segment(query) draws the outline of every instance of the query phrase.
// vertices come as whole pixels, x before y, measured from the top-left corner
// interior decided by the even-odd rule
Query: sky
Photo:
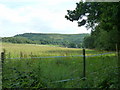
[[[76,6],[76,2],[78,2],[81,0],[0,0],[0,37],[8,37],[13,36],[17,34],[30,33],[53,33],[70,34],[75,34],[86,33],[90,33],[90,30],[87,30],[84,26],[80,27],[78,27],[77,22],[71,22],[65,18],[66,13],[67,15],[67,10],[74,10]]]

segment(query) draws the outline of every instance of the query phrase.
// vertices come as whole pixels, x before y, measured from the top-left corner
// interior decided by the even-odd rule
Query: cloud
[[[8,20],[9,21],[15,23],[22,23],[28,21],[28,20],[27,16],[21,16],[20,13],[22,13],[18,11],[20,10],[16,10],[9,8],[6,6],[2,4],[0,4],[0,19]]]
[[[0,34],[1,32],[0,36],[12,36],[16,34],[28,32],[50,33],[73,33],[90,32],[85,29],[84,27],[80,28],[78,28],[77,23],[71,22],[65,19],[64,17],[67,13],[66,9],[74,9],[75,7],[75,3],[79,0],[2,0],[2,1],[0,0],[1,4],[0,5]],[[81,29],[83,30],[80,30]]]

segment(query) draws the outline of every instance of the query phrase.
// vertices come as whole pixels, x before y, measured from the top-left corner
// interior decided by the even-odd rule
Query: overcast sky
[[[79,0],[0,0],[0,37],[13,36],[17,34],[28,33],[60,33],[71,34],[84,33],[88,33],[91,31],[86,30],[86,28],[82,26],[83,27],[78,27],[77,24],[77,22],[71,22],[67,20],[64,18],[67,13],[67,10],[71,10],[75,9],[76,5],[75,3],[81,1]]]

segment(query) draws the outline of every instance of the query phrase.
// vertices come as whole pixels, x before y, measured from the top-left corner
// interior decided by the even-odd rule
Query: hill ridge
[[[68,47],[79,47],[77,46],[81,47],[84,37],[88,36],[90,34],[83,33],[85,34],[60,34],[56,33],[58,34],[54,33],[25,33],[21,34],[18,34],[12,37],[6,37],[1,39],[5,42],[19,43],[23,43],[38,44],[50,44],[63,46]]]

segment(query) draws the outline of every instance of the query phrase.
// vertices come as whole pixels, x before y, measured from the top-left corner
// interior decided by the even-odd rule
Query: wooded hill
[[[17,43],[21,43],[36,44],[50,44],[63,46],[68,47],[74,47],[72,48],[78,47],[82,47],[82,45],[83,41],[86,36],[89,36],[89,34],[52,34],[38,33],[23,33],[25,34],[20,34],[16,35],[13,37],[6,37],[2,38],[2,41],[5,42]]]

